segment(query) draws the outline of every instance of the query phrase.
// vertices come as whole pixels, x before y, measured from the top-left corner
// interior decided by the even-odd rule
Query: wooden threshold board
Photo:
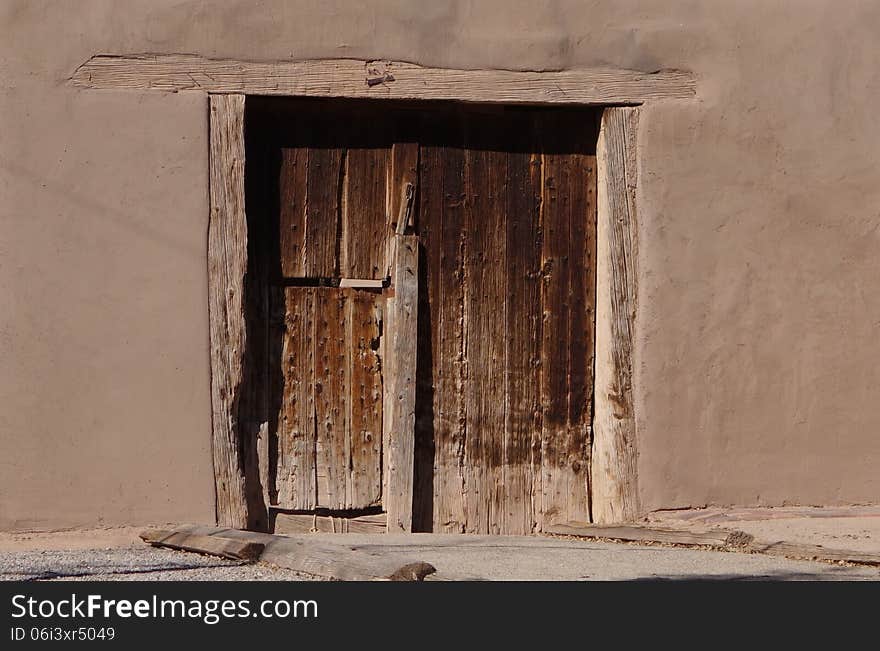
[[[141,538],[150,545],[218,556],[237,560],[262,561],[299,572],[331,580],[356,581],[420,581],[436,571],[431,564],[386,551],[377,552],[340,542],[328,541],[326,537],[295,536],[291,537],[209,526],[186,525],[167,530],[149,530],[142,533]]]
[[[797,559],[831,562],[843,562],[863,565],[880,566],[880,554],[853,550],[827,548],[817,545],[777,541],[756,540],[751,535],[741,531],[726,529],[711,529],[702,531],[684,530],[636,525],[603,525],[575,522],[546,525],[543,534],[573,536],[591,539],[612,540],[639,543],[654,543],[685,546],[712,547],[720,550],[762,554]]]
[[[387,529],[387,514],[383,513],[353,515],[298,513],[292,513],[280,511],[273,511],[274,534],[325,533],[385,533]]]

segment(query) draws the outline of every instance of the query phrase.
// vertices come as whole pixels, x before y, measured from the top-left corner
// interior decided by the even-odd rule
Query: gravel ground
[[[843,566],[759,555],[535,537],[439,536],[370,536],[347,534],[346,541],[372,553],[393,553],[433,563],[438,571],[428,580],[728,580],[771,580],[776,581],[809,580],[879,580],[879,568]],[[164,581],[168,580],[297,581],[320,580],[313,577],[264,563],[244,564],[219,558],[140,545],[120,548],[0,551],[0,580],[103,580]]]
[[[219,558],[165,549],[144,546],[109,549],[88,549],[0,552],[0,580],[92,580],[111,581],[115,580],[138,581],[211,581],[215,580],[238,581],[305,581],[316,580],[314,577],[262,563],[244,564]]]

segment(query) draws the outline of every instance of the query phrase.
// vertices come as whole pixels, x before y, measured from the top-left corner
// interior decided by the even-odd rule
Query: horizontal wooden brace
[[[611,68],[594,68],[559,71],[467,70],[426,67],[404,62],[334,59],[264,62],[207,58],[195,55],[169,54],[141,54],[137,55],[98,55],[91,58],[76,70],[70,79],[73,84],[82,88],[154,90],[172,92],[197,90],[211,93],[430,100],[452,100],[468,102],[602,105],[615,104],[639,104],[652,100],[693,98],[696,91],[696,80],[692,73],[680,70],[641,71]]]

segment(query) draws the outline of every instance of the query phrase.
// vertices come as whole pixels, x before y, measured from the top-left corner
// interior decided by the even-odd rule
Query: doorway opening
[[[590,520],[590,484],[595,336],[597,187],[596,155],[601,109],[365,100],[248,97],[245,110],[245,189],[249,256],[244,289],[247,346],[238,409],[241,451],[249,501],[265,505],[252,526],[278,532],[399,530],[509,534],[530,533],[550,524]]]

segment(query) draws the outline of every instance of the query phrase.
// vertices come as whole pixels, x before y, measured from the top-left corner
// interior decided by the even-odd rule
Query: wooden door
[[[420,105],[402,108],[365,103],[292,102],[265,122],[274,225],[260,245],[274,261],[270,278],[273,385],[278,415],[270,441],[269,506],[298,515],[329,514],[350,524],[370,517],[389,529],[487,533],[529,533],[553,522],[590,521],[589,476],[592,407],[596,198],[595,151],[597,119],[586,111]]]
[[[348,288],[292,286],[284,289],[284,301],[278,306],[283,320],[281,359],[281,380],[282,401],[277,455],[276,504],[292,510],[360,510],[381,505],[382,380],[378,350],[384,300],[380,292]]]
[[[331,112],[303,110],[293,125],[284,125],[269,155],[274,157],[274,227],[278,251],[277,264],[270,276],[270,339],[274,348],[269,355],[271,392],[277,396],[277,416],[269,452],[268,495],[270,506],[284,513],[288,526],[298,521],[290,515],[317,515],[339,518],[345,531],[352,519],[393,530],[411,531],[417,287],[417,248],[411,240],[418,149],[405,130],[384,122],[360,122],[358,128]]]
[[[518,109],[483,109],[433,115],[422,132],[420,159],[420,198],[417,232],[424,251],[425,283],[420,313],[429,315],[430,324],[420,341],[419,358],[431,361],[420,368],[417,398],[417,526],[438,532],[527,534],[553,522],[590,521],[589,474],[593,378],[596,196],[595,151],[597,124],[594,114],[582,111]]]

